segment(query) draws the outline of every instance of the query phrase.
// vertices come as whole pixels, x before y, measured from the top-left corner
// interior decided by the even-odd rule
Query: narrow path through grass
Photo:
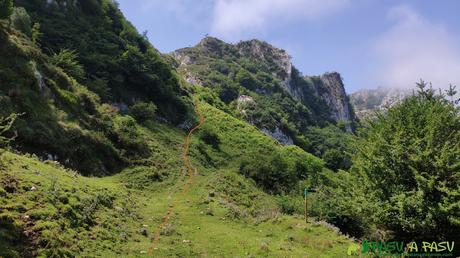
[[[199,124],[192,128],[189,132],[187,136],[184,144],[184,148],[182,156],[188,175],[188,179],[183,189],[182,194],[186,194],[189,190],[191,185],[193,182],[193,177],[196,169],[193,166],[190,161],[189,155],[189,151],[192,137],[194,132],[200,128],[204,123],[205,119],[200,110],[200,105],[199,101],[195,101],[195,111],[199,117]],[[160,236],[161,231],[168,223],[170,219],[174,209],[177,199],[177,195],[175,195],[173,200],[169,206],[165,216],[163,218],[162,222],[155,232],[149,252],[150,256],[153,256],[155,250]]]

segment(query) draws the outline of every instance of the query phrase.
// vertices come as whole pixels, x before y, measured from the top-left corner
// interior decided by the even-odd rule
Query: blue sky
[[[344,79],[347,91],[352,92],[361,88],[374,88],[378,86],[409,88],[421,78],[432,82],[434,87],[446,87],[451,83],[460,87],[460,19],[458,15],[460,8],[460,1],[454,0],[249,0],[119,0],[121,10],[140,32],[148,30],[148,36],[153,45],[162,52],[166,53],[179,48],[196,45],[206,34],[217,37],[231,43],[254,38],[264,40],[277,47],[285,49],[291,54],[294,65],[305,75],[318,75],[328,71],[339,71]]]

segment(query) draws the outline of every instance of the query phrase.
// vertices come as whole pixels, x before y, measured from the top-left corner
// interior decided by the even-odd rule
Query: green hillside
[[[239,119],[254,125],[262,131],[276,139],[283,144],[294,144],[311,153],[326,160],[326,164],[331,170],[348,169],[351,165],[350,154],[353,137],[350,132],[356,125],[356,119],[343,87],[343,83],[338,73],[327,73],[322,76],[303,76],[291,63],[289,54],[285,50],[279,49],[265,42],[257,40],[243,41],[236,44],[229,44],[212,37],[206,37],[195,46],[177,50],[170,54],[172,59],[171,63],[186,80],[192,84],[204,86],[208,90],[204,100]],[[336,111],[338,107],[342,112]]]
[[[238,256],[303,256],[307,254],[336,256],[345,253],[351,241],[334,230],[317,223],[306,224],[300,216],[284,215],[282,202],[268,193],[284,193],[301,179],[310,184],[311,173],[324,170],[324,162],[295,146],[283,147],[253,126],[207,104],[203,88],[186,84],[120,14],[115,5],[107,1],[82,1],[74,6],[67,5],[65,20],[62,15],[62,3],[18,1],[17,6],[9,22],[0,21],[0,96],[3,118],[14,112],[19,115],[2,139],[13,139],[10,144],[2,142],[1,170],[0,179],[0,257],[61,257],[116,256],[131,257],[148,256],[151,251],[159,257]],[[199,98],[206,123],[192,138],[190,149],[191,162],[197,169],[188,192],[183,191],[186,180],[182,151],[187,131],[176,126],[188,128],[197,121],[191,110],[192,96]],[[174,206],[172,217],[164,229],[159,228],[169,206]],[[91,41],[100,48],[85,48],[84,41]],[[108,43],[107,39],[115,40],[118,48]],[[154,240],[155,233],[161,229],[159,238]],[[277,173],[281,167],[285,174]],[[81,15],[92,23],[83,21]]]
[[[421,80],[413,95],[378,113],[369,120],[357,121],[348,100],[340,74],[332,72],[317,76],[304,76],[293,67],[286,52],[261,41],[253,40],[232,45],[208,36],[196,46],[161,55],[124,17],[114,0],[16,0],[0,0],[0,165],[0,257],[349,257],[374,257],[380,250],[358,243],[401,241],[457,241],[460,230],[460,117],[453,86],[446,94],[438,93]],[[308,222],[304,218],[304,188],[311,190],[308,196]],[[460,255],[458,247],[453,249],[453,255]],[[384,255],[405,256],[402,252]]]
[[[243,147],[249,153],[260,153],[267,145],[273,152],[283,153],[283,148],[253,127],[243,123],[205,104],[203,110],[208,128],[212,128],[219,139],[225,139],[220,142],[218,151],[203,140],[199,133],[193,138],[191,151],[192,163],[198,168],[190,189],[185,195],[182,191],[185,181],[181,156],[185,132],[160,124],[151,129],[145,126],[140,129],[154,155],[150,158],[151,166],[133,166],[112,177],[90,178],[79,175],[76,171],[65,169],[60,164],[51,161],[41,162],[35,156],[14,154],[9,151],[2,156],[1,193],[2,255],[8,257],[37,255],[44,257],[100,256],[111,257],[118,255],[125,257],[146,257],[153,243],[151,238],[158,229],[169,205],[174,204],[173,216],[162,232],[153,253],[160,257],[200,257],[204,255],[230,257],[240,256],[295,257],[310,255],[317,257],[338,257],[344,255],[351,241],[334,230],[312,222],[306,224],[301,217],[283,215],[276,199],[258,189],[254,181],[248,180],[238,172],[238,155]],[[231,133],[212,126],[223,122],[234,129]],[[209,154],[210,160],[203,161],[203,152]]]

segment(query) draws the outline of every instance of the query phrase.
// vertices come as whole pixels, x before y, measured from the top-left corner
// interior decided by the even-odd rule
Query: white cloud
[[[246,33],[263,30],[271,26],[302,20],[313,20],[323,16],[331,14],[347,5],[350,0],[216,0],[214,7],[213,20],[211,31],[212,34],[228,39],[235,39]]]
[[[458,40],[441,24],[434,23],[424,18],[409,6],[399,6],[388,11],[388,18],[395,21],[395,24],[387,31],[382,34],[374,44],[373,53],[377,61],[380,68],[377,75],[378,80],[385,86],[405,88],[414,88],[415,82],[421,79],[433,83],[433,88],[446,88],[451,83],[460,86],[460,46]]]

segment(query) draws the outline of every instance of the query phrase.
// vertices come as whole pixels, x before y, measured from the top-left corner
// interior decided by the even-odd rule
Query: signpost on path
[[[307,210],[308,212],[307,205],[308,207],[307,202],[307,196],[309,192],[316,192],[316,190],[310,189],[309,190],[306,186],[304,189],[304,200],[305,208],[304,206],[305,218],[305,222],[308,223],[308,214]]]

